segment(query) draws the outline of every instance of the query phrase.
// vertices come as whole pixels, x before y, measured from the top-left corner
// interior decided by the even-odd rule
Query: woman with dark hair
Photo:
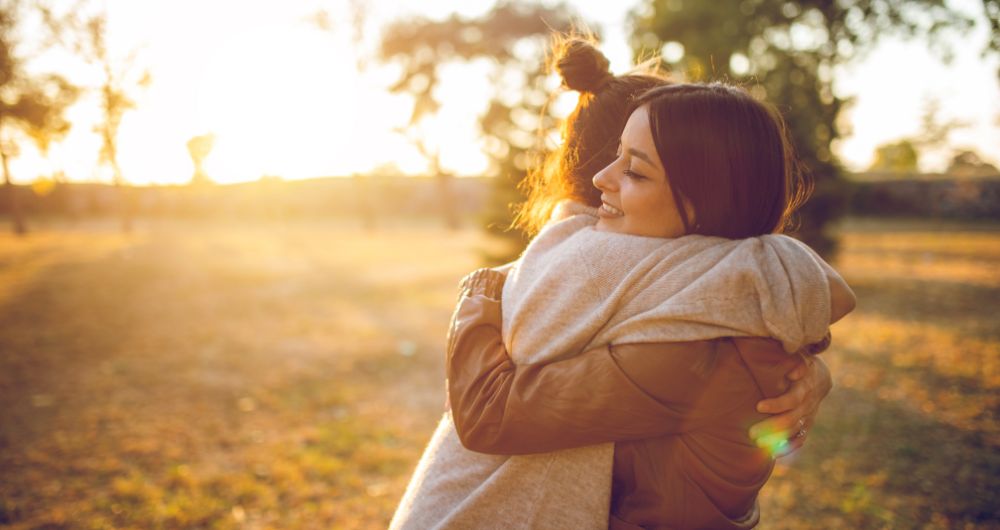
[[[779,119],[755,101],[725,87],[665,84],[655,76],[635,76],[655,87],[640,99],[612,96],[616,79],[607,72],[607,62],[587,42],[569,41],[559,65],[571,89],[577,72],[593,73],[576,110],[568,120],[563,151],[532,178],[531,199],[518,221],[529,226],[553,212],[553,216],[509,274],[481,270],[467,278],[449,341],[449,393],[455,416],[443,419],[394,518],[393,527],[591,528],[637,524],[659,527],[748,527],[757,523],[756,494],[771,471],[771,458],[751,442],[746,432],[757,399],[781,394],[796,358],[785,354],[822,339],[830,321],[846,311],[834,296],[843,283],[820,259],[789,238],[765,235],[779,231],[799,196]],[[602,107],[616,107],[621,118],[603,114],[615,131],[629,115],[617,154],[593,179],[597,194],[581,184],[588,164],[599,164],[618,139],[587,124],[599,123]],[[803,429],[826,390],[796,404]],[[809,380],[828,390],[829,378],[820,364]],[[747,126],[728,139],[726,116]],[[665,142],[679,144],[680,159],[667,161]],[[713,145],[697,142],[715,132],[723,139]],[[748,135],[761,135],[758,146],[745,146]],[[680,125],[694,134],[671,137]],[[763,177],[773,182],[765,188],[755,182]],[[503,323],[500,319],[500,292],[504,295]]]

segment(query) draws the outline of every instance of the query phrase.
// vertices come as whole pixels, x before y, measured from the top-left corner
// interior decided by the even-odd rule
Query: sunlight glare
[[[282,28],[262,38],[259,32],[237,34],[220,46],[213,56],[199,96],[199,120],[204,130],[216,134],[218,144],[206,163],[207,172],[217,182],[226,183],[272,175],[284,178],[298,178],[344,174],[371,154],[350,141],[358,114],[357,76],[348,44],[327,33]]]

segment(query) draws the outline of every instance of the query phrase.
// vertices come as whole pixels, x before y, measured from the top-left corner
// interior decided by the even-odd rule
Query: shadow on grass
[[[956,428],[910,407],[879,399],[873,393],[837,387],[825,403],[805,449],[764,489],[762,528],[922,528],[927,527],[986,528],[1000,521],[1000,452],[985,441],[979,432]]]
[[[936,325],[976,325],[974,329],[963,329],[964,332],[980,332],[991,338],[1000,338],[1000,322],[994,316],[1000,308],[1000,288],[974,285],[957,281],[880,277],[852,279],[851,286],[857,296],[860,311],[893,319],[898,319],[913,323]]]

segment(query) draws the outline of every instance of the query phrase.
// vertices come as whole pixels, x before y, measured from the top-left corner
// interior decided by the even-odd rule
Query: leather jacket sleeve
[[[466,278],[448,337],[447,372],[449,401],[459,438],[468,449],[484,453],[503,454],[537,453],[601,443],[645,439],[680,433],[696,428],[723,412],[700,400],[720,348],[735,347],[743,358],[751,363],[755,379],[767,382],[761,393],[769,397],[784,393],[785,375],[799,359],[785,354],[776,341],[756,338],[618,345],[598,348],[556,362],[514,365],[504,346],[500,332],[503,274],[483,269]]]

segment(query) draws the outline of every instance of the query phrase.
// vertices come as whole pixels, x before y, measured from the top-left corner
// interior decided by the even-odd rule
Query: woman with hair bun
[[[557,66],[568,87],[582,91],[579,103],[564,125],[564,143],[528,181],[529,199],[516,222],[539,233],[509,272],[482,269],[465,278],[448,341],[448,384],[451,407],[432,438],[390,525],[396,528],[750,528],[759,520],[756,497],[773,467],[773,455],[755,445],[746,430],[764,417],[753,409],[759,399],[772,397],[783,413],[762,426],[783,433],[795,422],[799,444],[830,384],[824,364],[801,354],[821,351],[828,342],[828,325],[853,308],[853,296],[838,275],[802,244],[778,234],[802,195],[779,116],[738,89],[721,85],[671,85],[653,74],[610,75],[607,61],[588,41],[569,39],[557,55]]]

